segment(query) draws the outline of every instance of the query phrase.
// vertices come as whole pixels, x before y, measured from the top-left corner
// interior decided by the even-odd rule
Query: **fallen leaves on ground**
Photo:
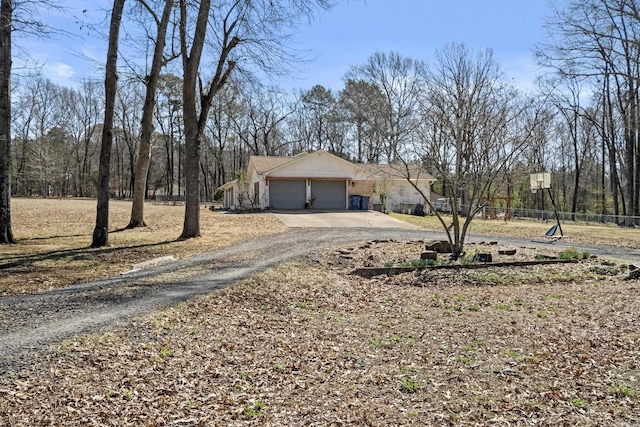
[[[597,269],[598,260],[582,264],[456,271],[426,271],[367,280],[349,275],[344,265],[333,264],[342,249],[350,252],[354,259],[367,259],[366,248],[332,249],[323,260],[286,264],[245,282],[139,320],[134,324],[101,334],[73,338],[63,342],[26,371],[4,376],[0,382],[0,417],[8,425],[180,425],[184,426],[245,425],[295,425],[318,426],[361,425],[512,425],[639,425],[640,419],[639,390],[640,360],[637,315],[640,308],[639,282],[621,280],[623,274],[610,274],[614,267]],[[416,246],[402,242],[382,242],[376,248],[388,257],[403,258],[400,253]]]

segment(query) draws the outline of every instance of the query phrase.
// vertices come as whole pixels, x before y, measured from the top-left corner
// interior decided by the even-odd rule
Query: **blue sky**
[[[341,86],[341,80],[350,65],[363,63],[375,51],[387,52],[392,50],[414,58],[429,62],[436,50],[451,42],[462,42],[475,49],[493,49],[508,78],[523,86],[529,86],[538,70],[531,57],[534,45],[543,41],[545,36],[544,21],[550,12],[548,0],[368,0],[364,2],[351,1],[336,7],[300,33],[299,38],[313,48],[317,58],[312,64],[307,65],[307,77],[300,82],[303,87],[321,84],[334,89]]]
[[[450,42],[462,42],[475,49],[492,48],[502,65],[506,76],[521,87],[530,87],[537,70],[532,58],[532,48],[545,39],[544,19],[550,12],[549,0],[350,0],[319,16],[311,25],[304,25],[295,38],[295,47],[311,51],[309,56],[315,58],[312,62],[303,64],[295,78],[282,79],[281,84],[286,88],[309,88],[318,83],[334,90],[341,89],[343,76],[350,66],[363,63],[375,51],[389,52],[393,50],[416,59],[430,61],[435,51]],[[17,40],[35,59],[44,64],[43,75],[60,84],[71,84],[75,80],[98,77],[106,49],[106,42],[94,39],[60,38],[56,40],[34,40],[29,38]],[[65,29],[75,32],[80,30],[74,19],[55,17]],[[78,0],[66,0],[72,8],[70,14],[79,14],[89,3]],[[93,0],[91,7],[101,4],[107,7],[112,2],[104,0]]]

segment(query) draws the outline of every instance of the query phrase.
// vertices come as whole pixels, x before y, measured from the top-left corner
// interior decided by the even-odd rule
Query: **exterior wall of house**
[[[370,197],[370,201],[368,209],[373,209],[373,205],[374,203],[373,199],[374,195],[373,188],[374,190],[374,181],[370,179],[361,179],[357,180],[352,180],[348,188],[348,197],[354,195],[365,196]]]
[[[409,183],[405,180],[393,180],[392,188],[387,198],[387,210],[395,212],[411,214],[415,206],[418,203],[425,205],[424,211],[429,214],[429,208],[426,204],[421,194]],[[420,181],[418,185],[427,198],[430,196],[430,181]],[[374,192],[373,203],[377,204],[381,203],[379,197]]]
[[[368,171],[325,152],[315,152],[263,175],[259,175],[253,167],[249,167],[244,183],[235,182],[225,189],[225,207],[233,209],[247,208],[266,209],[270,206],[268,185],[270,179],[306,179],[306,199],[311,198],[311,189],[310,185],[312,179],[345,180],[346,192],[346,203],[349,207],[349,196],[353,195],[370,196],[369,209],[374,209],[374,205],[381,204],[379,198],[375,192],[376,178]],[[425,205],[425,212],[429,213],[429,209],[420,193],[414,189],[412,185],[403,179],[391,178],[392,188],[387,199],[387,210],[410,214],[418,203]],[[419,185],[426,197],[430,197],[430,180],[420,180]]]
[[[269,174],[271,177],[302,178],[349,178],[353,176],[356,167],[328,153],[316,152],[306,156],[300,160],[286,165],[279,169],[273,171]]]
[[[268,199],[268,186],[267,188],[265,177],[258,174],[253,170],[250,177],[246,180],[249,184],[248,190],[251,197],[253,201],[254,208],[261,209],[265,209],[269,206]]]
[[[237,194],[237,189],[235,185],[231,187],[224,190],[224,207],[230,209],[234,208],[237,204],[237,199],[235,198],[235,194]]]

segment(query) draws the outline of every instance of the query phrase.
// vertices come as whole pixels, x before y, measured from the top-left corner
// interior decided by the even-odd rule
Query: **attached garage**
[[[394,187],[387,199],[387,209],[395,210],[405,205],[413,206],[418,203],[424,203],[423,199],[429,196],[430,185],[436,180],[425,171],[417,167],[411,170],[411,182],[392,165],[366,164],[355,164],[322,149],[311,153],[303,152],[290,156],[251,156],[246,172],[241,178],[226,183],[219,188],[225,191],[224,203],[226,208],[234,210],[259,209],[302,210],[308,202],[313,201],[313,209],[326,210],[366,209],[380,203],[375,194],[374,185],[377,180],[390,180]],[[416,191],[413,186],[418,184],[422,191]],[[361,202],[368,198],[370,203]]]
[[[346,180],[311,180],[311,192],[312,198],[315,198],[313,205],[315,209],[320,209],[343,210],[347,208]]]
[[[306,201],[306,180],[269,180],[269,204],[275,209],[303,209]]]

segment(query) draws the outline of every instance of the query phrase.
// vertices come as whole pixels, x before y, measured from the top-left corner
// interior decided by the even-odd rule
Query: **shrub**
[[[567,260],[574,259],[586,259],[590,257],[590,253],[586,251],[580,251],[574,247],[571,247],[563,251],[558,254],[559,259],[563,259]]]

